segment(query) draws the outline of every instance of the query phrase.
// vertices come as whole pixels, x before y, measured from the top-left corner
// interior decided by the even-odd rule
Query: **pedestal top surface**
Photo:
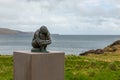
[[[29,54],[52,54],[61,53],[65,54],[65,52],[57,51],[48,51],[48,53],[42,52],[37,52],[25,51],[14,51],[14,53],[18,53]]]

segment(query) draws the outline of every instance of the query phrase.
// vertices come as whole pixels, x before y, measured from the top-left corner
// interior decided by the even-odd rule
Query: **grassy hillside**
[[[120,54],[116,53],[112,54],[114,53],[111,53],[107,54],[102,54],[98,55],[92,54],[86,56],[82,56],[68,55],[65,57],[65,80],[120,80]],[[13,80],[13,57],[11,56],[0,56],[0,80]]]
[[[95,54],[84,56],[80,57],[82,56],[66,56],[65,72],[65,75],[66,79],[64,80],[120,80],[120,54],[114,53],[116,54],[107,54],[95,55]]]

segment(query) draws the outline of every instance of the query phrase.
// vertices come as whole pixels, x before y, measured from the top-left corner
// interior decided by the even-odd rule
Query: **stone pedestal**
[[[65,56],[64,52],[57,52],[41,53],[27,52],[23,52],[21,51],[19,52],[14,52],[14,80],[64,80],[64,54]]]

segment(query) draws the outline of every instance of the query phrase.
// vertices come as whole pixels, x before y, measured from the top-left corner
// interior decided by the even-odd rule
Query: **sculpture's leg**
[[[44,47],[42,45],[41,47],[41,52],[43,52],[44,51]]]
[[[41,46],[41,52],[47,52],[45,47],[47,46]]]
[[[46,52],[47,50],[46,51],[47,45],[46,46],[45,44],[44,49]]]
[[[36,40],[34,40],[32,41],[32,45],[34,48],[38,48],[39,46],[39,45]]]
[[[42,52],[42,47],[39,46],[39,48],[33,48],[32,47],[31,52]]]

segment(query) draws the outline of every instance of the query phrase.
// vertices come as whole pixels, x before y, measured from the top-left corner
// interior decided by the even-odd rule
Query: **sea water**
[[[52,40],[52,44],[50,44],[47,48],[48,50],[61,51],[65,52],[67,54],[77,54],[77,55],[87,50],[96,49],[101,49],[109,45],[115,41],[118,40],[120,40],[120,35],[51,35]],[[30,51],[32,47],[31,44],[33,36],[33,34],[19,34],[15,35],[0,35],[0,54],[9,54],[9,55],[13,54],[14,51]]]

